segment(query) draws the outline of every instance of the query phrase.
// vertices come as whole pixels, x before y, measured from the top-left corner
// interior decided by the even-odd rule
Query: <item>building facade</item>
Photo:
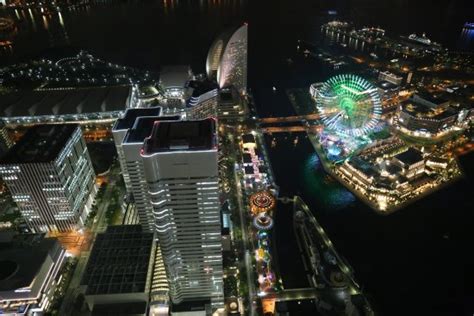
[[[223,276],[220,207],[218,185],[218,158],[216,124],[214,118],[199,121],[155,122],[151,135],[145,141],[142,153],[145,175],[153,208],[155,230],[158,237],[170,286],[170,296],[174,304],[190,301],[210,299],[215,308],[223,306]]]
[[[247,57],[248,51],[248,27],[246,23],[233,32],[225,32],[218,37],[211,46],[207,57],[206,68],[208,78],[217,80],[220,88],[233,86],[242,94],[246,94],[247,86]]]
[[[380,72],[379,73],[378,80],[381,81],[386,81],[398,86],[400,86],[402,82],[403,78],[393,73],[386,71],[382,71]]]
[[[57,286],[61,275],[60,271],[64,262],[66,252],[55,238],[44,238],[44,234],[23,234],[5,238],[0,235],[0,269],[1,273],[0,282],[0,314],[7,316],[41,315],[49,309]]]
[[[189,102],[190,107],[187,112],[187,118],[196,120],[208,118],[213,117],[217,117],[218,97],[218,89],[214,89],[207,92],[200,95],[201,96],[191,98]]]
[[[180,116],[160,116],[161,112],[161,107],[156,107],[152,108],[140,108],[127,110],[125,116],[117,121],[114,126],[112,132],[127,192],[131,200],[135,204],[139,222],[143,227],[145,231],[153,232],[154,228],[153,209],[148,192],[148,187],[145,176],[142,159],[140,154],[145,138],[149,136],[155,121],[174,120],[180,120]]]
[[[130,190],[137,211],[139,222],[143,227],[145,231],[154,232],[154,227],[153,208],[148,190],[148,185],[146,179],[142,158],[140,155],[145,138],[150,135],[155,122],[160,121],[173,121],[180,120],[180,116],[165,116],[159,117],[148,116],[137,118],[132,128],[126,134],[122,144],[124,163],[124,169],[127,174],[129,180]]]
[[[42,89],[27,91],[17,91],[0,96],[0,118],[9,126],[44,124],[72,123],[75,124],[101,124],[113,122],[122,115],[127,108],[132,108],[138,106],[138,95],[136,86],[126,85],[119,86],[70,88]]]
[[[11,139],[8,134],[8,132],[5,125],[3,121],[0,121],[0,156],[1,156],[7,152],[13,145],[13,143]]]
[[[87,148],[79,125],[63,124],[61,125],[38,125],[29,129],[26,133],[9,151],[5,156],[0,159],[0,174],[10,191],[13,199],[18,206],[30,229],[35,232],[60,231],[66,231],[82,227],[89,212],[96,191],[95,184],[95,175]]]
[[[413,95],[413,97],[401,103],[397,115],[396,125],[400,131],[406,134],[419,137],[429,137],[427,138],[442,136],[467,127],[468,123],[471,119],[468,107],[456,106],[452,106],[448,100],[440,100],[424,96]]]
[[[134,125],[137,117],[144,116],[159,116],[161,113],[161,107],[153,107],[151,108],[141,108],[129,109],[125,112],[124,116],[118,119],[115,123],[112,129],[112,133],[114,141],[115,146],[117,151],[118,158],[128,195],[131,194],[132,190],[129,177],[129,173],[126,167],[126,164],[122,146],[125,136],[130,128]]]
[[[86,286],[85,299],[93,315],[116,315],[120,314],[133,315],[147,315],[151,294],[161,294],[161,299],[158,303],[160,307],[166,307],[168,302],[166,297],[167,287],[164,271],[160,270],[160,252],[156,245],[153,233],[143,231],[141,225],[119,225],[108,227],[104,233],[98,234],[85,269],[81,284]]]

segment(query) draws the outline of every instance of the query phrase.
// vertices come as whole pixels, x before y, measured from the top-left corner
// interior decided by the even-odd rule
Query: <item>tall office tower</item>
[[[160,117],[156,116],[146,116],[144,117],[138,117],[135,121],[134,125],[129,129],[124,138],[122,144],[122,149],[125,168],[129,181],[130,187],[130,191],[133,197],[139,221],[145,231],[152,232],[154,231],[153,207],[150,201],[150,197],[148,193],[148,186],[146,181],[142,159],[140,154],[145,138],[150,135],[155,121],[180,120],[180,116],[173,116],[169,117],[165,116]]]
[[[116,121],[112,129],[112,133],[117,152],[120,165],[125,184],[126,189],[128,194],[132,194],[132,191],[130,183],[129,174],[126,167],[124,155],[122,145],[124,138],[128,131],[134,124],[137,117],[144,116],[159,116],[161,113],[161,107],[153,107],[151,108],[137,108],[129,109],[126,111],[124,116]]]
[[[1,156],[7,152],[13,145],[13,143],[9,136],[4,123],[3,121],[0,121],[0,156]]]
[[[30,229],[35,232],[58,231],[66,231],[82,226],[89,212],[96,191],[95,186],[95,176],[87,148],[84,141],[80,127],[72,124],[64,124],[60,125],[38,125],[29,129],[25,134],[0,160],[0,174],[11,192],[13,199],[17,204]]]
[[[153,208],[151,204],[146,181],[144,173],[142,159],[140,154],[145,138],[149,136],[155,121],[166,120],[179,120],[180,116],[161,117],[161,107],[155,107],[153,108],[144,108],[128,109],[122,119],[117,120],[112,130],[115,143],[121,168],[128,194],[133,197],[138,217],[139,222],[146,231],[150,232],[154,231]]]
[[[154,211],[155,229],[158,236],[170,285],[170,296],[174,304],[178,304],[197,300],[204,301],[209,299],[214,307],[221,307],[223,303],[223,276],[220,208],[218,188],[218,171],[217,164],[218,158],[216,124],[214,118],[197,121],[167,121],[155,122],[150,136],[145,140],[142,153],[145,174]]]

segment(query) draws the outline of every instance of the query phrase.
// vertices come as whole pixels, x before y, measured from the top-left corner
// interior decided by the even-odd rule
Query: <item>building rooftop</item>
[[[152,107],[150,108],[139,108],[127,109],[124,116],[116,121],[114,125],[113,130],[122,130],[131,128],[135,122],[138,117],[147,116],[159,116],[161,113],[161,107]]]
[[[423,102],[423,101],[428,103],[432,106],[440,106],[450,101],[440,96],[433,95],[428,93],[418,93],[413,96],[413,99],[416,100]]]
[[[247,143],[255,143],[255,137],[251,134],[245,134],[242,136],[242,140],[244,144]]]
[[[182,118],[177,115],[175,116],[154,116],[148,117],[150,116],[141,117],[137,118],[133,126],[128,132],[124,139],[124,143],[136,143],[138,142],[143,143],[146,137],[150,136],[153,126],[156,121],[178,121]]]
[[[173,304],[171,308],[172,312],[188,312],[205,311],[206,309],[206,305],[210,305],[210,300],[197,300],[193,301],[186,301],[179,304]]]
[[[58,155],[78,127],[76,124],[58,124],[56,125],[47,124],[43,125],[37,125],[29,129],[22,137],[0,160],[0,164],[31,163],[43,163],[55,160]]]
[[[91,316],[127,316],[146,315],[147,307],[147,302],[128,302],[126,303],[122,303],[100,304],[95,304]]]
[[[393,157],[395,158],[401,162],[406,165],[411,165],[423,160],[423,158],[422,153],[418,150],[414,148],[410,147],[408,150]]]
[[[42,116],[47,116],[70,115],[88,113],[106,112],[123,111],[127,107],[131,93],[131,86],[120,86],[96,87],[83,88],[48,90],[25,90],[13,92],[5,95],[0,95],[0,117]]]
[[[378,81],[376,84],[378,88],[385,90],[394,91],[399,89],[399,86],[396,85],[390,82],[383,80],[382,81]]]
[[[409,99],[402,102],[402,111],[418,118],[425,118],[437,120],[442,120],[452,116],[457,115],[457,111],[451,107],[443,108],[445,107],[432,107],[425,103],[419,102],[419,99],[415,100],[413,99]]]
[[[163,67],[160,73],[160,83],[164,89],[171,88],[184,88],[186,84],[191,78],[191,70],[189,66],[185,65],[176,65],[174,66],[167,66]]]
[[[243,162],[246,163],[252,163],[252,158],[250,154],[248,153],[243,153],[242,158],[243,156]]]
[[[138,293],[145,292],[150,261],[150,256],[155,256],[152,254],[153,244],[153,234],[143,232],[141,225],[122,225],[118,226],[109,226],[105,233],[98,234],[89,258],[81,284],[87,285],[86,295],[114,294],[121,293]]]
[[[54,248],[57,243],[56,238],[44,238],[44,234],[28,234],[26,238],[22,236],[15,237],[8,242],[4,242],[0,243],[0,292],[13,291],[30,285],[35,279],[47,256]]]
[[[194,89],[193,90],[192,97],[198,97],[211,91],[215,91],[218,87],[217,83],[214,82],[206,79],[207,80],[195,81],[190,81],[189,86]]]
[[[375,170],[373,165],[360,157],[356,156],[350,159],[348,163],[350,164],[355,168],[364,173],[366,176],[371,177],[375,177],[379,175],[379,173]]]
[[[157,152],[161,152],[185,150],[207,150],[215,148],[217,146],[216,139],[216,123],[214,119],[210,118],[209,119],[192,121],[156,121],[154,124],[151,135],[145,140],[144,149],[145,154],[152,154]]]
[[[232,87],[228,87],[219,90],[219,100],[218,104],[221,105],[235,104],[239,102],[240,97],[238,92],[236,88]]]
[[[245,174],[248,175],[253,175],[254,173],[254,168],[251,166],[245,166],[244,169]]]

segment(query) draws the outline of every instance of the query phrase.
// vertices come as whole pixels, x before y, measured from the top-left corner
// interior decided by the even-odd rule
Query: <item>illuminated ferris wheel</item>
[[[316,105],[324,126],[328,130],[343,136],[356,137],[365,135],[372,130],[380,119],[382,110],[380,97],[377,89],[366,80],[356,75],[344,74],[332,77],[321,85],[316,97]]]

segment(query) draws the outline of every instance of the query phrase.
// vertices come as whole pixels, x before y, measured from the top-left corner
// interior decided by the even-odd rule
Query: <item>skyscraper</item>
[[[38,125],[29,129],[25,134],[0,160],[0,174],[11,192],[13,199],[17,204],[30,229],[35,232],[58,231],[66,231],[82,226],[89,212],[96,189],[94,185],[95,177],[88,151],[79,126],[70,124],[61,125]]]
[[[246,94],[247,84],[247,68],[248,34],[248,26],[245,24],[235,30],[225,32],[218,37],[213,43],[209,51],[206,63],[206,71],[209,79],[216,79],[220,88],[233,86],[242,94]]]
[[[124,116],[116,121],[112,129],[112,133],[117,152],[120,165],[125,184],[126,189],[128,194],[132,194],[132,190],[130,182],[128,170],[127,170],[123,151],[122,146],[125,136],[130,128],[134,125],[137,117],[144,116],[159,116],[161,113],[161,107],[153,107],[151,108],[131,108],[126,111]]]
[[[132,128],[126,134],[122,144],[122,148],[124,157],[125,168],[129,178],[131,191],[140,223],[146,231],[154,232],[153,206],[150,201],[150,197],[148,193],[148,186],[146,181],[142,159],[140,154],[145,138],[151,134],[154,122],[170,120],[179,120],[180,116],[165,116],[161,117],[153,116],[137,117]]]
[[[151,204],[143,168],[142,158],[140,154],[145,138],[149,136],[155,121],[166,120],[179,120],[181,116],[158,116],[162,113],[160,107],[152,108],[139,108],[127,110],[124,117],[118,120],[114,126],[112,131],[124,180],[128,193],[133,199],[137,212],[139,222],[146,232],[154,232],[153,208]]]
[[[155,122],[150,136],[145,140],[142,153],[145,177],[148,183],[155,223],[155,229],[160,243],[170,287],[170,295],[174,304],[189,301],[210,299],[215,308],[223,305],[223,283],[221,229],[218,185],[216,124],[214,118],[197,121],[161,121]]]

